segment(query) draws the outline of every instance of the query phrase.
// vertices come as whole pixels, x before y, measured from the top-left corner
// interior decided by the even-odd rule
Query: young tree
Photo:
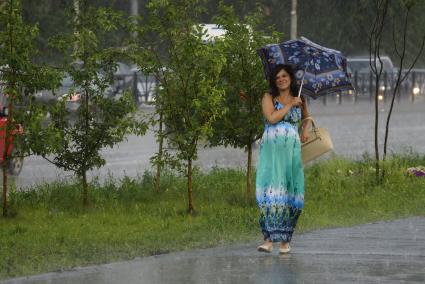
[[[96,8],[88,5],[88,1],[78,0],[78,12],[71,18],[74,33],[58,36],[54,41],[54,46],[59,48],[68,60],[64,63],[64,71],[69,75],[73,82],[73,87],[68,97],[78,94],[80,104],[75,114],[71,114],[66,108],[66,99],[59,102],[50,109],[51,119],[49,126],[40,131],[39,136],[50,137],[43,148],[37,149],[44,158],[62,169],[74,172],[81,182],[82,188],[83,204],[88,205],[88,182],[87,175],[88,171],[103,166],[105,161],[100,154],[100,150],[105,147],[110,147],[123,140],[130,131],[134,131],[139,134],[144,133],[145,128],[143,124],[136,123],[133,115],[135,108],[130,95],[126,93],[117,98],[104,96],[107,90],[113,81],[113,72],[116,67],[118,59],[123,56],[121,47],[106,46],[106,41],[110,33],[115,31],[119,26],[125,22],[121,15],[109,8]]]
[[[16,158],[23,158],[24,152],[28,154],[28,149],[27,136],[34,130],[32,126],[39,125],[43,116],[41,115],[42,110],[36,108],[33,102],[33,94],[38,89],[51,88],[58,84],[58,79],[54,72],[45,67],[35,65],[32,60],[36,53],[34,45],[35,40],[38,34],[38,30],[37,26],[31,26],[24,23],[21,14],[21,4],[19,0],[9,0],[0,2],[0,90],[0,94],[4,96],[1,108],[2,115],[6,115],[6,122],[0,131],[1,135],[0,138],[4,144],[4,150],[0,155],[2,155],[3,188],[3,216],[8,216],[8,173],[9,163]],[[22,124],[24,127],[24,132],[20,131]],[[5,112],[7,106],[7,114]]]
[[[158,38],[145,34],[149,33],[139,25],[135,30],[134,34],[137,34],[134,41],[132,56],[138,67],[144,74],[150,74],[154,76],[156,80],[154,101],[155,111],[150,114],[146,114],[144,118],[150,128],[155,134],[158,145],[158,151],[151,158],[151,163],[155,168],[154,188],[156,192],[160,192],[161,177],[161,173],[167,162],[171,162],[173,160],[171,156],[164,148],[165,141],[167,136],[167,131],[164,124],[164,99],[169,89],[165,89],[161,86],[168,86],[164,81],[165,79],[162,75],[163,69],[166,59],[161,57],[161,51],[156,50],[156,46],[161,44]],[[152,22],[151,20],[149,27],[151,29],[156,26],[156,19]]]
[[[225,60],[223,56],[219,53],[215,45],[205,43],[202,38],[205,32],[198,21],[203,1],[197,0],[159,1],[150,1],[148,7],[150,17],[147,32],[158,36],[141,52],[151,59],[146,62],[153,66],[154,72],[158,78],[161,89],[156,99],[159,107],[158,112],[162,113],[167,135],[168,144],[174,147],[173,157],[187,178],[188,202],[188,212],[193,214],[194,210],[192,193],[193,189],[192,177],[193,173],[193,161],[197,159],[197,147],[200,140],[211,135],[213,121],[222,115],[223,109],[222,103],[224,94],[223,90],[217,87],[220,73]],[[165,50],[164,54],[160,54],[159,50]]]
[[[414,58],[408,65],[406,70],[402,69],[406,66],[407,52],[407,40],[409,32],[409,19],[411,22],[411,11],[418,5],[417,1],[404,1],[397,3],[397,11],[401,11],[402,13],[400,21],[397,21],[397,15],[392,15],[392,30],[394,50],[398,60],[398,69],[395,78],[395,82],[392,87],[392,92],[390,108],[387,116],[386,123],[383,154],[383,161],[386,161],[389,130],[389,126],[396,96],[402,83],[410,73],[420,57],[424,48],[425,41],[425,37],[423,34],[421,42]],[[386,174],[383,168],[382,177]]]
[[[394,106],[395,98],[400,86],[416,63],[420,56],[423,50],[425,42],[425,37],[422,36],[422,40],[417,53],[407,70],[403,70],[406,58],[406,48],[408,32],[408,27],[409,15],[412,9],[417,3],[417,1],[411,0],[403,0],[392,2],[388,0],[375,0],[375,8],[376,12],[375,17],[369,37],[369,44],[370,64],[372,72],[374,76],[375,85],[375,126],[374,130],[375,144],[375,161],[376,177],[377,181],[383,180],[385,173],[385,169],[380,167],[380,156],[378,136],[379,122],[378,100],[380,84],[379,83],[381,79],[383,70],[383,63],[381,59],[383,38],[388,31],[392,31],[394,48],[399,60],[398,72],[395,74],[390,107],[387,117],[386,122],[384,146],[382,161],[386,161],[389,129],[389,125]],[[406,14],[402,17],[401,24],[396,22],[396,16],[401,11]],[[401,49],[399,43],[398,34],[401,38]],[[392,12],[394,17],[390,17]],[[401,25],[402,29],[397,28]]]
[[[375,106],[375,117],[374,132],[375,154],[375,163],[376,177],[378,181],[380,172],[380,157],[378,136],[379,120],[378,100],[379,92],[380,80],[382,75],[383,69],[383,64],[381,58],[381,49],[383,34],[385,23],[387,17],[388,5],[388,1],[384,0],[375,0],[376,8],[376,14],[369,37],[369,44],[370,66],[374,77],[375,85],[375,94],[374,98]]]
[[[220,15],[214,19],[226,32],[224,38],[216,43],[226,57],[226,64],[223,70],[220,83],[226,92],[225,104],[228,110],[223,117],[214,123],[214,134],[210,141],[212,145],[230,145],[236,148],[244,148],[247,153],[246,196],[251,196],[252,186],[252,144],[261,137],[264,125],[261,110],[261,97],[268,88],[268,84],[264,76],[263,67],[257,52],[260,47],[272,42],[278,42],[279,34],[270,28],[266,31],[261,30],[260,27],[264,21],[264,13],[259,5],[253,13],[241,18],[235,14],[233,7],[220,4]]]

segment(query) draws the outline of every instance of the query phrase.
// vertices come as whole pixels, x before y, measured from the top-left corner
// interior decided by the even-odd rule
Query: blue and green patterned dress
[[[298,125],[301,119],[301,111],[299,107],[293,107],[285,116],[283,120],[275,124],[271,124],[266,121],[265,128],[260,145],[260,150],[257,164],[256,179],[256,197],[260,212],[260,224],[265,240],[269,239],[274,242],[282,241],[286,242],[290,242],[296,225],[304,204],[304,173],[301,155],[301,145],[298,130]],[[275,106],[276,111],[284,107],[282,104],[276,101]]]

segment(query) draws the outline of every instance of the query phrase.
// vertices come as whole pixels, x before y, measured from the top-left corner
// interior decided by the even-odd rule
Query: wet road
[[[35,284],[120,283],[171,283],[175,284],[206,283],[230,283],[234,284],[265,283],[409,283],[425,283],[425,217],[415,217],[407,219],[369,224],[348,228],[327,229],[293,236],[292,253],[285,255],[279,255],[276,250],[270,254],[256,252],[257,243],[198,250],[141,258],[130,261],[76,269],[60,273],[53,273],[1,282],[5,284]]]
[[[355,104],[346,101],[341,105],[337,105],[335,101],[329,100],[325,107],[320,99],[310,104],[310,112],[320,126],[328,128],[331,134],[335,148],[334,153],[348,157],[359,158],[365,152],[374,153],[374,138],[373,134],[374,122],[373,105],[367,102]],[[91,178],[97,176],[101,180],[107,178],[109,174],[119,178],[125,175],[134,176],[141,175],[146,170],[150,170],[149,158],[157,151],[157,146],[153,132],[148,132],[144,137],[129,136],[127,141],[121,143],[111,149],[104,149],[102,153],[107,162],[105,166],[90,173]],[[425,98],[413,104],[409,102],[405,102],[396,105],[391,122],[389,140],[389,152],[402,152],[410,148],[420,153],[425,153]],[[34,156],[26,158],[23,169],[19,177],[15,178],[16,185],[21,189],[35,184],[61,179],[72,178],[72,174],[57,169],[46,161],[39,157]],[[246,154],[243,150],[223,147],[201,148],[198,161],[194,163],[204,169],[208,169],[214,166],[245,168],[246,160]],[[380,140],[383,144],[384,121],[389,105],[382,105],[380,107]],[[152,111],[152,109],[142,108],[141,111]],[[257,156],[256,150],[253,158]]]

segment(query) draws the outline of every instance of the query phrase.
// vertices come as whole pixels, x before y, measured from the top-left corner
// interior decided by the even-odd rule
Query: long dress
[[[259,221],[264,238],[276,242],[281,241],[290,242],[299,217],[304,205],[304,171],[301,156],[301,145],[298,130],[298,125],[301,119],[301,111],[299,107],[293,107],[288,111],[283,120],[275,124],[269,124],[266,119],[265,128],[261,141],[256,173],[256,198],[260,211],[260,217]],[[276,101],[274,105],[276,110],[283,108],[282,104]]]

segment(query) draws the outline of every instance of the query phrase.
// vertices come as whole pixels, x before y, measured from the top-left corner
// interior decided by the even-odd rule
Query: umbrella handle
[[[300,97],[303,86],[305,74],[307,69],[307,65],[304,70],[304,71],[301,84],[300,88],[298,92],[298,97]]]
[[[303,79],[300,87],[300,88],[298,92],[298,97],[300,97],[303,86]],[[304,78],[304,77],[303,76],[303,78]]]

